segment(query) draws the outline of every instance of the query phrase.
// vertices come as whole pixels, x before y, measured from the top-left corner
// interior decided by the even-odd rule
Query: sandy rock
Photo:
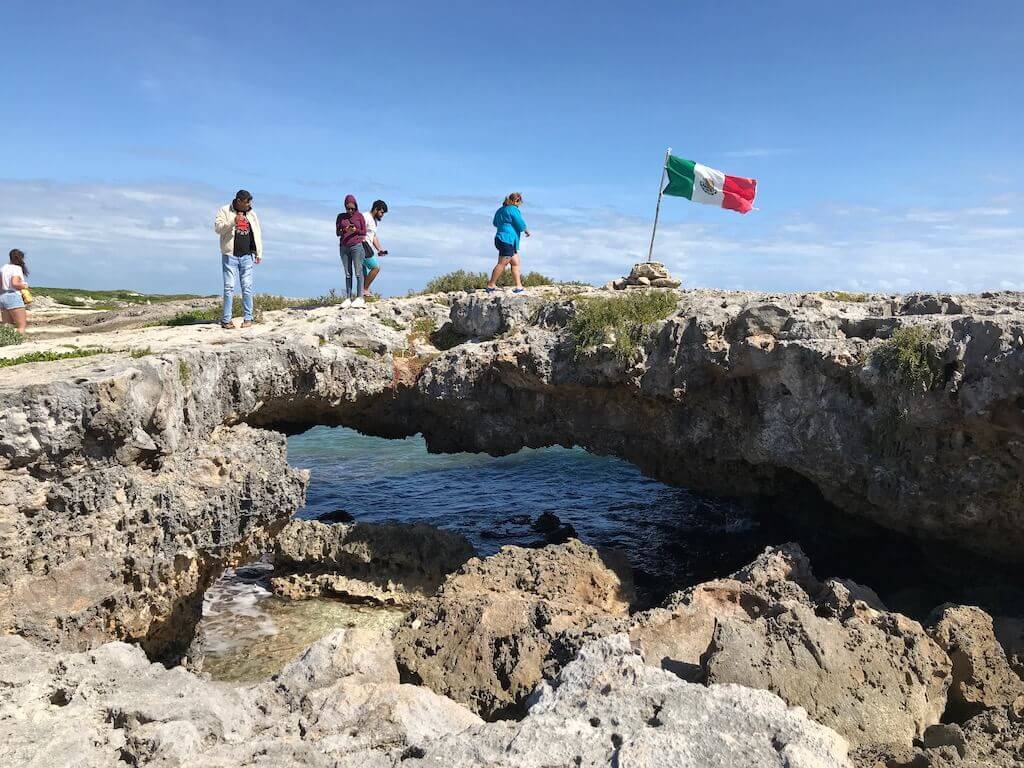
[[[668,270],[661,262],[642,262],[634,265],[630,273],[629,277],[636,280],[643,279],[650,281],[658,279],[664,279],[670,277]]]
[[[651,280],[650,285],[653,287],[674,289],[680,287],[681,283],[679,280],[668,277],[658,278]]]
[[[476,553],[464,536],[421,524],[324,524],[317,521],[293,520],[279,533],[274,542],[274,574],[271,579],[272,589],[278,594],[295,599],[319,596],[328,596],[393,605],[410,605],[434,593],[446,576],[456,570]]]
[[[1004,650],[994,634],[992,617],[980,609],[972,606],[947,606],[928,634],[945,650],[952,662],[952,682],[950,687],[947,714],[957,721],[963,721],[983,710],[1008,705],[1024,693],[1024,682],[1010,666]]]
[[[524,701],[542,677],[552,675],[559,668],[551,647],[556,636],[572,627],[582,627],[604,616],[624,616],[633,597],[631,574],[623,559],[574,541],[533,550],[507,546],[493,557],[470,560],[456,573],[448,577],[434,598],[413,609],[395,636],[396,655],[404,676],[469,706],[489,720],[522,712]]]

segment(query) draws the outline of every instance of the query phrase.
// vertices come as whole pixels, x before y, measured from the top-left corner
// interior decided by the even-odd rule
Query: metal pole
[[[671,152],[671,148],[667,148],[662,170],[661,178],[659,184],[659,189],[655,215],[647,262],[652,262],[653,249],[660,210],[660,206],[662,199],[668,160]]]

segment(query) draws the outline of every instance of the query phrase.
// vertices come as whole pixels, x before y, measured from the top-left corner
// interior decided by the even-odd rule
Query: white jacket
[[[220,236],[220,245],[221,253],[225,255],[233,255],[236,213],[232,208],[231,202],[218,210],[215,220],[214,229]],[[256,253],[262,261],[265,257],[263,246],[261,227],[255,209],[250,209],[246,214],[251,226]]]

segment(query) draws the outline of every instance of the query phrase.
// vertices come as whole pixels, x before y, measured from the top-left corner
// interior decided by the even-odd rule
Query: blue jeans
[[[222,323],[229,323],[232,318],[232,304],[235,280],[237,275],[240,284],[243,298],[244,320],[251,321],[253,317],[253,297],[254,293],[253,264],[252,255],[236,256],[222,255],[223,273],[224,282]]]
[[[342,263],[346,276],[346,296],[350,298],[362,297],[363,291],[364,279],[363,260],[365,252],[362,242],[352,246],[340,245],[340,254]],[[356,294],[352,290],[354,276],[356,280]]]

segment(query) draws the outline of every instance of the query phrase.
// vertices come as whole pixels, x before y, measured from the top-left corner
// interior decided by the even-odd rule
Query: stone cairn
[[[682,283],[670,275],[664,264],[657,262],[644,262],[635,264],[628,276],[611,282],[610,287],[616,290],[625,290],[631,288],[653,287],[658,288],[678,288]]]

